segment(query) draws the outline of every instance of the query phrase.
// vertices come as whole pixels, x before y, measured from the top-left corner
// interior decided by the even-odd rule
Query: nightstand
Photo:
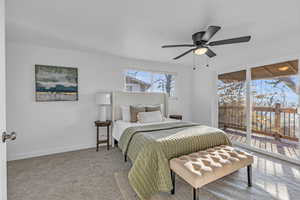
[[[183,119],[182,115],[169,115],[169,118],[173,119],[182,120]]]
[[[97,129],[96,147],[96,151],[100,150],[99,149],[99,144],[106,143],[107,145],[107,150],[109,150],[110,134],[110,133],[109,129],[112,123],[112,121],[108,120],[106,121],[95,121],[95,125]],[[104,140],[99,140],[99,127],[106,127],[107,129],[107,138]]]

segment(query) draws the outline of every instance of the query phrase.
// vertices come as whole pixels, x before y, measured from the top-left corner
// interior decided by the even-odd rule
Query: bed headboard
[[[113,121],[122,119],[121,109],[120,105],[140,105],[138,104],[146,105],[150,105],[163,104],[164,111],[163,112],[164,116],[168,116],[168,102],[167,95],[163,93],[153,93],[133,92],[123,92],[117,91],[119,92],[113,92],[112,95],[112,119]]]

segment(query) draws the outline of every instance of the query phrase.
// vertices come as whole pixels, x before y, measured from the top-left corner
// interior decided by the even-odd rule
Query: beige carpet
[[[125,170],[129,168],[129,164],[124,164],[122,154],[118,149],[113,149],[108,152],[104,146],[97,152],[93,149],[82,150],[34,158],[8,162],[8,200],[123,200],[121,193],[120,193],[114,178],[114,172]]]
[[[129,163],[124,163],[121,152],[117,149],[113,149],[109,151],[102,147],[98,153],[94,149],[90,149],[47,156],[10,162],[8,164],[8,200],[138,200],[128,183],[127,174],[130,167]],[[201,199],[205,200],[224,199],[265,199],[269,200],[274,199],[299,199],[300,195],[300,167],[268,157],[256,154],[260,157],[255,162],[253,167],[254,185],[251,189],[247,188],[245,170],[241,170],[221,180],[208,185],[201,191]],[[159,194],[153,197],[152,200],[187,200],[192,199],[192,190],[187,184],[180,180],[177,180],[177,188],[175,196],[171,196],[169,193]]]

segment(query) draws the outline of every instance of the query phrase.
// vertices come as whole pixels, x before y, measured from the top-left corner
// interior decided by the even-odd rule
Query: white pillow
[[[163,121],[163,117],[160,111],[155,111],[153,112],[139,112],[137,116],[138,122],[143,123],[159,122]]]
[[[122,120],[128,122],[130,122],[131,117],[130,114],[130,106],[128,105],[122,105],[121,108]]]

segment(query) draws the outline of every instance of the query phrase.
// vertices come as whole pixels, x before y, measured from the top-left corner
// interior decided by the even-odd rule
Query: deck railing
[[[296,115],[298,109],[292,108],[281,108],[281,104],[276,104],[275,107],[252,107],[252,132],[264,135],[272,136],[276,138],[283,138],[291,140],[298,141],[296,134],[296,130],[298,126],[298,121]],[[229,128],[241,130],[246,132],[246,108],[243,106],[221,105],[223,106],[219,106],[219,127],[224,129]]]

